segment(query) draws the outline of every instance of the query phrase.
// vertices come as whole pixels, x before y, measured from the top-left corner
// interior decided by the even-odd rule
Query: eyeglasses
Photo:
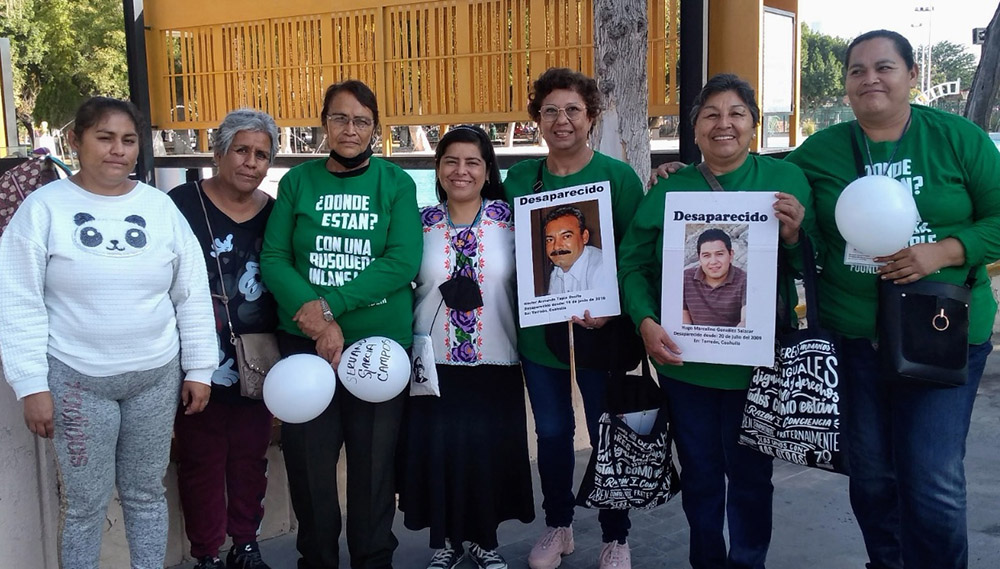
[[[572,104],[565,107],[558,107],[554,105],[549,105],[543,106],[540,110],[540,115],[542,120],[548,122],[553,122],[557,120],[560,112],[564,113],[569,121],[575,121],[581,118],[586,111],[586,107],[582,107],[578,105]]]
[[[365,117],[350,117],[347,115],[339,113],[326,115],[326,120],[341,128],[346,127],[348,123],[352,123],[357,130],[365,130],[370,128],[374,125],[374,121],[372,119]]]

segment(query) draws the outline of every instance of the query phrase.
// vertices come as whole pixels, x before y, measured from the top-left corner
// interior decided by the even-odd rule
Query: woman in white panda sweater
[[[38,436],[53,439],[63,489],[59,551],[63,568],[98,569],[102,526],[111,492],[117,482],[133,569],[162,569],[167,537],[167,511],[162,480],[168,463],[172,425],[179,397],[189,413],[201,412],[208,400],[211,375],[217,364],[217,343],[204,259],[191,229],[166,194],[128,178],[139,152],[139,113],[131,103],[97,96],[80,106],[69,142],[78,153],[81,167],[77,175],[44,186],[25,199],[0,239],[0,349],[6,378],[23,404],[26,424]]]

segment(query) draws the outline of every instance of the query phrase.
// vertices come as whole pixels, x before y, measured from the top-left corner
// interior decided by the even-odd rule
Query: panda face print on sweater
[[[77,227],[74,232],[73,240],[80,249],[92,254],[108,257],[129,257],[138,255],[145,252],[147,244],[146,222],[143,217],[136,215],[130,215],[122,219],[98,219],[89,213],[81,212],[74,215],[74,221]]]

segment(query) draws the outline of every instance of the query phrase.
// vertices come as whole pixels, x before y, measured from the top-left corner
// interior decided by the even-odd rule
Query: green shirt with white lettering
[[[422,235],[414,182],[400,167],[373,156],[367,168],[337,176],[325,169],[326,158],[304,163],[289,170],[280,180],[277,198],[267,226],[260,259],[263,281],[277,299],[280,329],[293,334],[303,335],[292,318],[302,305],[321,296],[327,300],[348,344],[365,337],[376,335],[389,337],[405,347],[412,345],[413,295],[410,283],[418,271],[422,254]]]
[[[946,267],[924,279],[963,284],[972,266],[978,267],[970,305],[969,342],[975,344],[985,342],[991,334],[997,306],[984,265],[1000,259],[1000,155],[984,131],[963,117],[920,105],[911,105],[911,125],[901,139],[892,164],[885,165],[896,145],[896,141],[868,142],[871,159],[854,121],[832,126],[811,136],[785,159],[801,166],[812,186],[818,227],[823,243],[818,259],[821,266],[819,307],[823,326],[850,338],[876,338],[877,277],[870,268],[844,264],[845,242],[837,228],[834,212],[837,200],[844,188],[858,176],[850,137],[857,137],[862,158],[870,173],[890,175],[911,189],[920,217],[909,244],[937,242],[949,237],[957,238],[965,248],[966,264],[959,267]]]

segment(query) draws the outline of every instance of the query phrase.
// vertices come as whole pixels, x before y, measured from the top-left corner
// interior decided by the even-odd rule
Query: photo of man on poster
[[[698,264],[683,270],[683,299],[682,322],[686,324],[705,326],[746,327],[747,272],[733,264],[734,254],[731,236],[724,229],[710,228],[702,232],[698,237],[696,245]]]
[[[599,281],[602,277],[603,255],[602,249],[590,244],[590,235],[584,215],[581,210],[571,204],[554,208],[544,218],[545,253],[554,266],[549,275],[546,295],[589,290],[597,288]]]

